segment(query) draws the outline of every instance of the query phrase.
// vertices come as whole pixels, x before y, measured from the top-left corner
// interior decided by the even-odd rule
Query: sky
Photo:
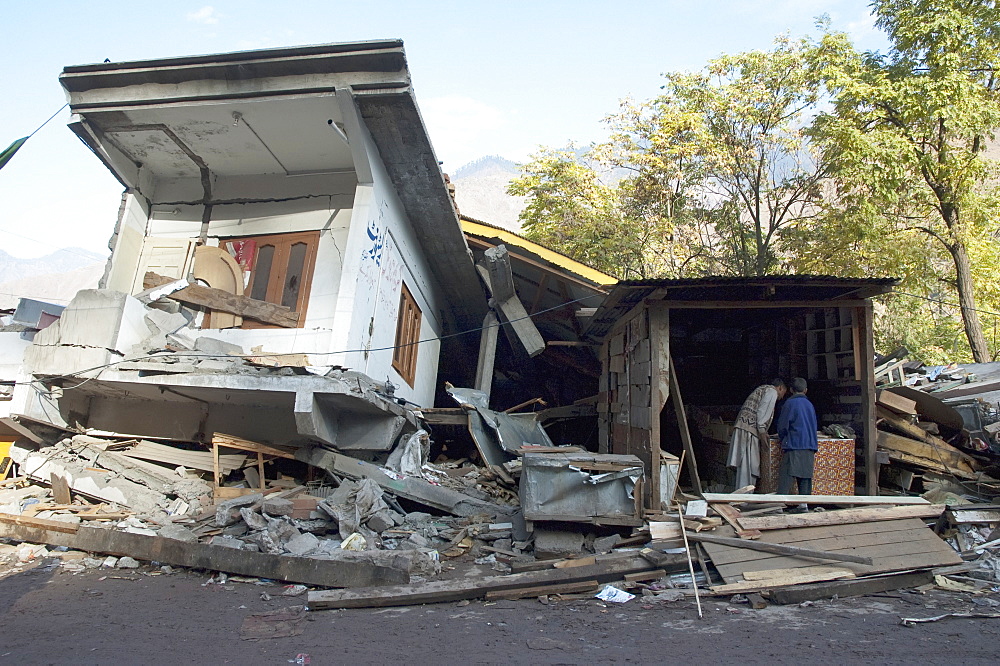
[[[586,145],[604,138],[602,118],[616,110],[621,99],[645,100],[657,95],[664,71],[696,71],[719,54],[769,48],[776,34],[815,35],[815,17],[829,14],[834,29],[847,31],[861,49],[884,49],[884,38],[873,26],[866,0],[621,0],[429,2],[422,0],[227,1],[122,2],[99,0],[89,3],[54,1],[5,3],[0,13],[6,34],[0,45],[0,76],[5,92],[0,107],[0,149],[35,130],[67,101],[57,77],[64,66],[312,44],[402,38],[417,100],[439,160],[450,173],[478,158],[494,154],[522,163],[540,146]],[[38,257],[64,247],[76,247],[106,255],[123,188],[67,127],[70,113],[65,108],[32,137],[0,173],[0,249],[19,257]]]

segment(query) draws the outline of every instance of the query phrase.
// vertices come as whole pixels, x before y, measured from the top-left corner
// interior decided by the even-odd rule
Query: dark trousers
[[[793,477],[789,474],[783,473],[779,476],[778,494],[789,494],[796,482],[798,491],[796,494],[803,495],[812,495],[812,478],[807,478]]]

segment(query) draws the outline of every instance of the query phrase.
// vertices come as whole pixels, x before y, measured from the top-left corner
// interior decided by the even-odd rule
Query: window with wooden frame
[[[285,306],[298,314],[298,327],[303,327],[320,236],[320,231],[306,232],[271,235],[240,239],[246,247],[251,240],[255,245],[247,295],[253,299]],[[245,319],[243,328],[269,328],[273,326]]]
[[[422,314],[414,298],[405,284],[401,284],[401,293],[392,365],[409,386],[414,386],[420,329]]]

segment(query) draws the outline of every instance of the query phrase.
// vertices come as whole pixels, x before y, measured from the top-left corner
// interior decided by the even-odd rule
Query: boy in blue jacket
[[[791,381],[792,395],[786,401],[781,411],[777,424],[777,429],[783,453],[779,474],[778,494],[789,494],[793,486],[797,484],[798,494],[811,495],[813,471],[815,454],[818,449],[817,428],[817,419],[815,409],[806,396],[807,384],[805,379],[798,377]],[[807,505],[803,504],[798,507],[799,512],[807,510]]]

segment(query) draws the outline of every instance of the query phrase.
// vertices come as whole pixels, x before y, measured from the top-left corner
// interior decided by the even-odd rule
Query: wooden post
[[[218,496],[218,492],[221,485],[220,463],[219,458],[219,447],[217,442],[213,439],[212,443],[213,463],[214,495]]]
[[[260,450],[257,453],[257,464],[259,475],[259,487],[261,491],[265,490],[264,462],[263,454]]]
[[[865,494],[870,495],[878,495],[879,464],[877,459],[876,416],[874,377],[873,322],[872,306],[869,301],[865,307],[854,308],[857,346],[855,348],[855,358],[856,366],[860,371],[857,377],[861,392],[861,435],[863,439],[863,462],[865,473]]]
[[[650,499],[649,506],[654,510],[668,510],[670,499],[666,507],[661,506],[660,472],[662,443],[661,420],[661,413],[671,394],[670,383],[669,311],[658,302],[651,302],[648,307],[648,321],[651,375],[650,382],[650,449],[651,465],[650,476]]]
[[[688,468],[694,488],[695,494],[701,497],[703,492],[697,466],[697,462],[686,419],[686,415],[673,360],[671,355],[669,359],[670,390],[677,415],[679,428],[687,459]]]

